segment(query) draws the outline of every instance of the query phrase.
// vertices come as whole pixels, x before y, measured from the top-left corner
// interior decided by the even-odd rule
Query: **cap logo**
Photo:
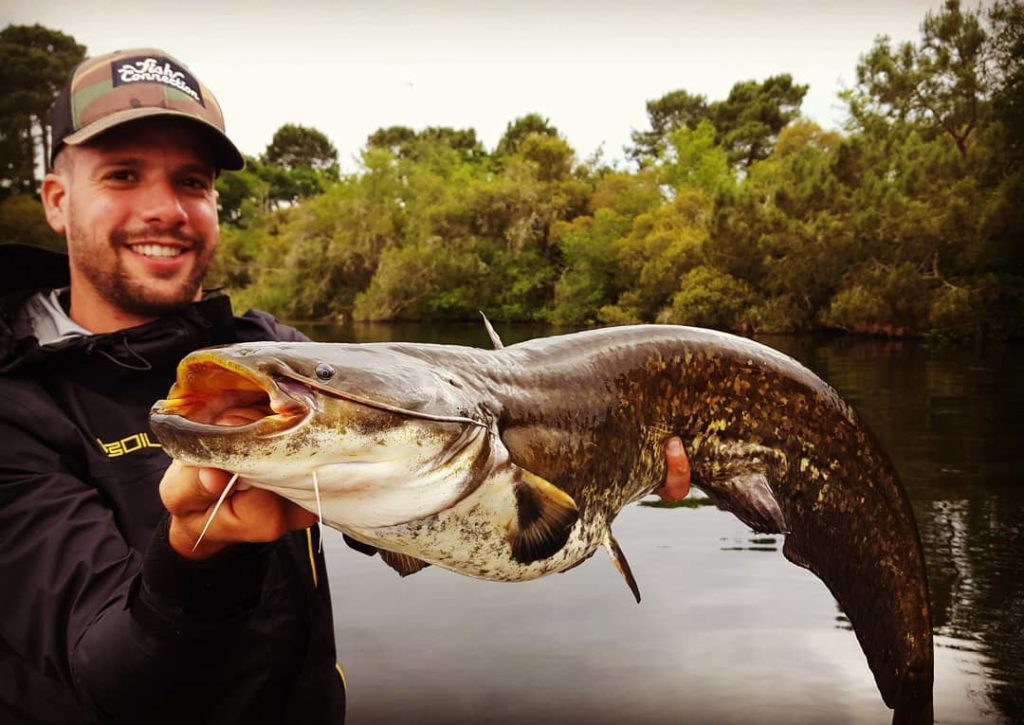
[[[204,105],[199,84],[183,67],[164,57],[139,56],[118,60],[112,64],[114,87],[141,82],[149,83],[156,82],[170,86],[184,93],[200,104]]]

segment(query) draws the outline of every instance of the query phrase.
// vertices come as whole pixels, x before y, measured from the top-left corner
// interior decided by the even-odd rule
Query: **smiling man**
[[[196,348],[246,341],[303,339],[299,333],[254,310],[235,318],[225,296],[203,296],[202,283],[218,241],[215,181],[218,171],[242,168],[243,158],[225,134],[222,114],[212,93],[180,62],[158,49],[136,49],[94,58],[77,67],[53,109],[53,168],[40,190],[48,220],[67,239],[68,257],[17,246],[0,248],[0,579],[6,590],[0,602],[0,722],[342,722],[345,688],[335,655],[331,602],[313,515],[263,490],[234,492],[198,548],[192,547],[228,477],[222,470],[190,468],[170,461],[148,431],[148,409],[173,383],[177,361]],[[666,450],[668,476],[660,495],[680,499],[689,487],[688,463],[677,439]]]

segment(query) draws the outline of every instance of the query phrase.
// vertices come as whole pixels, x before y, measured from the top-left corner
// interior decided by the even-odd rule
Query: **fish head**
[[[320,494],[325,520],[344,529],[346,523],[377,526],[401,523],[437,513],[466,495],[481,477],[481,466],[488,458],[488,426],[470,415],[471,405],[462,389],[427,359],[405,356],[398,349],[384,345],[345,345],[310,343],[248,343],[193,352],[179,363],[176,381],[165,399],[158,401],[151,410],[151,427],[168,454],[186,464],[221,468],[239,474],[242,483],[271,490],[315,512]]]

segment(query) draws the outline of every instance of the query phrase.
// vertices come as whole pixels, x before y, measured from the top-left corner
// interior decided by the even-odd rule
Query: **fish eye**
[[[322,381],[326,381],[333,377],[335,373],[334,367],[326,363],[318,363],[314,370],[316,377]]]

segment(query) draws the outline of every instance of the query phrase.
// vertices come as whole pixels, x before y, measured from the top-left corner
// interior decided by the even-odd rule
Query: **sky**
[[[605,162],[621,160],[632,129],[648,129],[645,103],[680,88],[715,100],[726,97],[733,83],[787,72],[810,87],[802,107],[804,115],[831,129],[845,119],[838,91],[854,83],[856,62],[878,35],[916,42],[925,13],[938,8],[942,0],[578,0],[376,0],[263,2],[259,0],[0,0],[0,25],[37,23],[69,33],[93,55],[131,47],[160,47],[186,64],[215,94],[225,112],[228,134],[245,154],[259,155],[282,124],[296,123],[322,130],[337,147],[343,171],[354,171],[367,136],[382,126],[403,125],[418,129],[433,125],[474,128],[486,148],[493,148],[512,119],[536,111],[555,125],[583,160],[601,148]]]

